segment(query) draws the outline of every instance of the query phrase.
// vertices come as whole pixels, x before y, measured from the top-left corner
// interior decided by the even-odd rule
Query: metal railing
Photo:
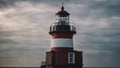
[[[50,27],[50,31],[58,31],[58,29],[56,28],[58,25],[62,25],[64,24],[54,23],[56,24],[52,24]],[[72,24],[67,23],[63,25],[66,25],[70,26],[69,32],[70,31],[76,31],[76,29],[74,25],[73,24]],[[67,31],[68,31],[68,30],[67,29]]]

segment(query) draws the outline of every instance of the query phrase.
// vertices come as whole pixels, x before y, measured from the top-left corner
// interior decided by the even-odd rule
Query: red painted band
[[[51,50],[54,51],[72,51],[73,49],[74,48],[64,47],[52,47]]]
[[[52,33],[52,38],[72,38],[73,36],[73,34],[69,33],[54,33],[53,35]]]

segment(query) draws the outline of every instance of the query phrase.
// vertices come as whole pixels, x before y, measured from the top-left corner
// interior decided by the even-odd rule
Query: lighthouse
[[[63,6],[62,6],[60,11],[59,11],[55,14],[56,16],[57,22],[56,22],[50,26],[50,32],[48,33],[52,36],[51,43],[51,50],[54,51],[69,51],[73,50],[73,35],[76,33],[75,28],[72,24],[70,26],[69,20],[69,16],[70,14],[66,11],[65,11]]]
[[[46,52],[46,59],[45,64],[46,68],[82,68],[83,63],[82,58],[82,51],[78,51],[74,50],[73,41],[73,37],[76,33],[76,29],[74,25],[71,25],[73,24],[69,22],[69,18],[70,14],[66,11],[65,10],[63,4],[62,5],[62,6],[60,10],[61,11],[59,11],[55,14],[56,18],[56,22],[51,25],[50,28],[49,33],[51,36],[51,42],[50,51],[48,52]]]

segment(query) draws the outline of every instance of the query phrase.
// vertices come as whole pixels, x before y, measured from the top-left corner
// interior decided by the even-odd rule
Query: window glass
[[[73,52],[69,52],[68,55],[68,63],[75,63],[75,53]]]

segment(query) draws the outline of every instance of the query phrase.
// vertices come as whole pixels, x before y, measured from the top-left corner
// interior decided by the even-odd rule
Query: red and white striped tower
[[[64,50],[68,51],[73,50],[73,36],[76,32],[75,27],[71,24],[69,22],[69,16],[70,14],[66,11],[64,9],[63,4],[60,11],[59,11],[55,14],[57,18],[56,17],[57,21],[56,23],[55,21],[55,23],[51,25],[49,35],[50,33],[52,37],[51,42],[51,50],[53,51]]]
[[[55,14],[57,18],[57,22],[56,22],[50,26],[50,30],[49,33],[52,37],[51,42],[51,48],[49,49],[52,49],[48,52],[46,52],[46,59],[45,66],[42,67],[46,68],[82,68],[83,63],[82,60],[82,51],[78,51],[74,50],[73,43],[73,35],[76,34],[76,31],[74,26],[70,24],[69,20],[69,16],[70,14],[66,11],[64,9],[63,4],[60,11],[59,11]]]

